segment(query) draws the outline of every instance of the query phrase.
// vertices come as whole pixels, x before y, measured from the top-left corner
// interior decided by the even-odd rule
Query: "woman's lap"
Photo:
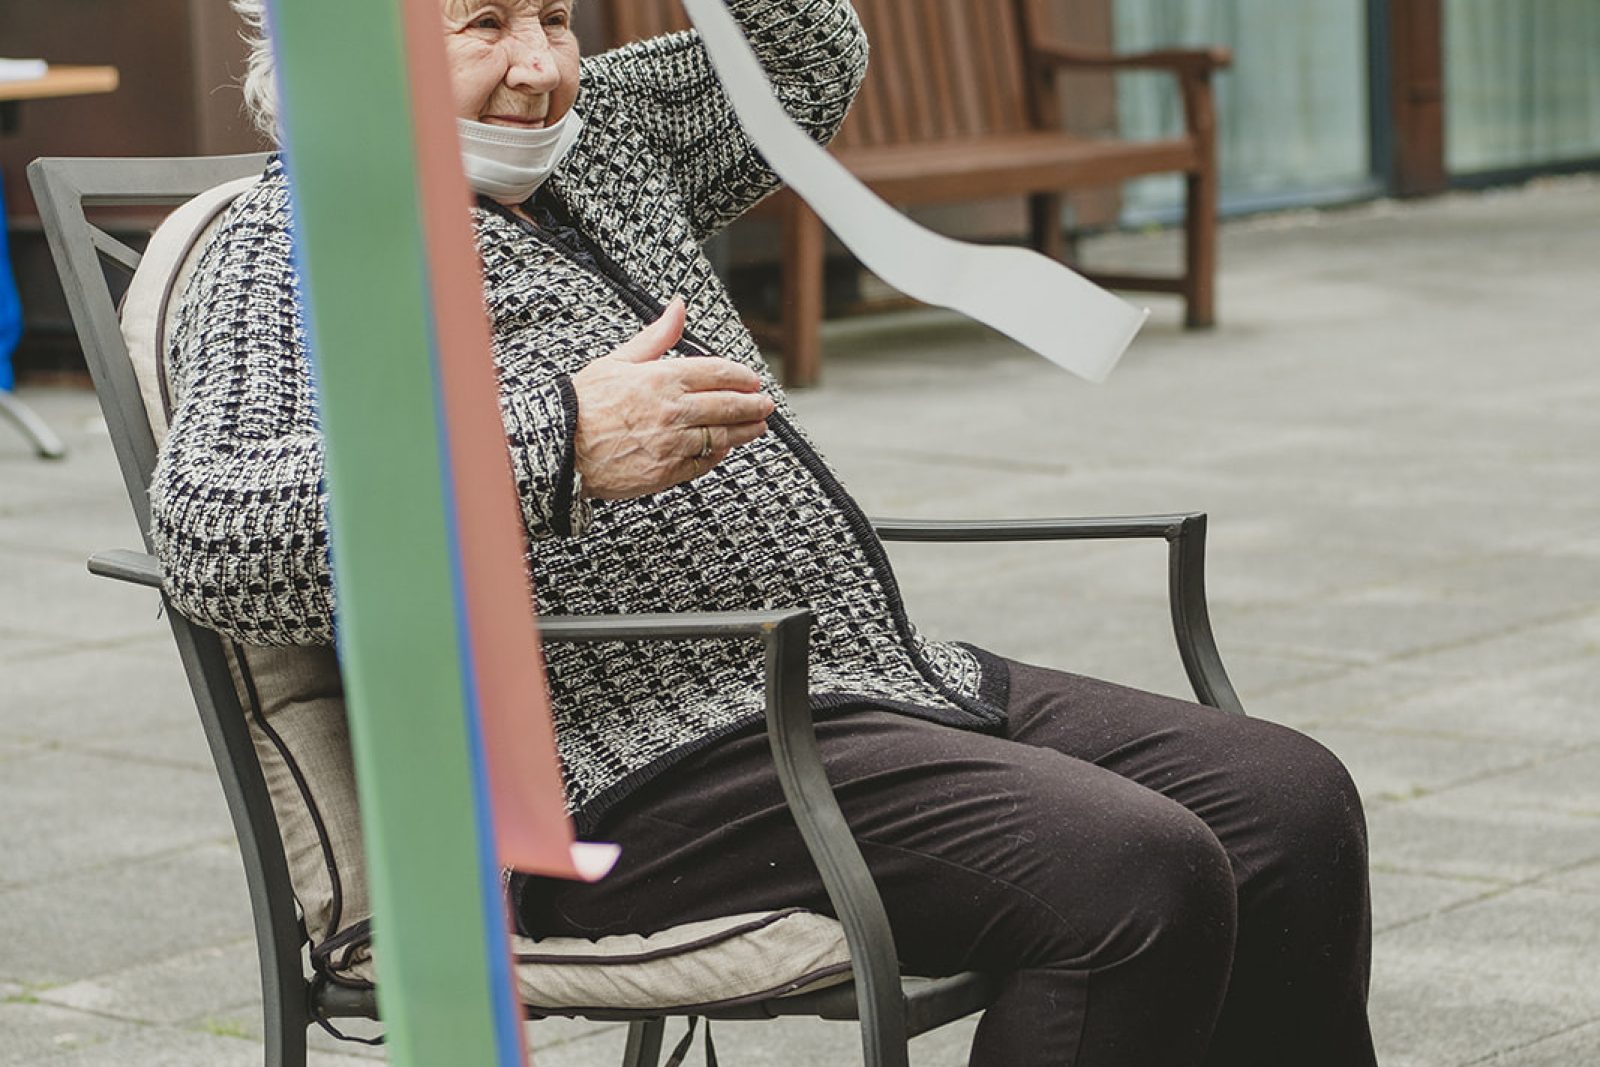
[[[819,721],[818,740],[836,794],[880,889],[907,969],[933,974],[973,969],[1013,972],[1039,987],[1011,999],[1029,1019],[1031,1047],[1082,1047],[1111,1042],[1130,1030],[1160,1033],[1167,1046],[1142,1050],[1147,1062],[1186,1062],[1173,1049],[1205,1046],[1234,955],[1237,907],[1273,910],[1277,897],[1296,897],[1293,853],[1315,846],[1307,835],[1351,834],[1348,778],[1316,744],[1279,726],[1075,676],[1013,663],[1008,736],[994,738],[871,709]],[[788,906],[831,909],[782,798],[763,735],[733,738],[689,759],[618,807],[601,831],[624,848],[615,873],[595,886],[533,881],[521,902],[525,925],[543,935],[642,932],[703,918]],[[998,1008],[985,1023],[995,1063],[1020,1051],[999,1048],[1019,1022]],[[1271,961],[1293,945],[1259,945],[1239,927],[1240,945]],[[1364,923],[1365,856],[1350,858],[1359,871],[1362,917],[1341,920]],[[1337,961],[1344,971],[1357,970],[1364,997],[1365,958]],[[1353,886],[1329,910],[1351,912]],[[1053,1020],[1037,1019],[1043,1002],[1061,1006]],[[1096,1013],[1087,1010],[1089,983],[1096,984]],[[1274,987],[1276,977],[1234,976]]]

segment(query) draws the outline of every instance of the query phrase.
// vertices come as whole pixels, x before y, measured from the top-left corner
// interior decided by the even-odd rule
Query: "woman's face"
[[[536,129],[555,122],[568,112],[577,94],[579,78],[579,46],[571,25],[574,0],[442,0],[447,53],[457,117],[498,125]]]

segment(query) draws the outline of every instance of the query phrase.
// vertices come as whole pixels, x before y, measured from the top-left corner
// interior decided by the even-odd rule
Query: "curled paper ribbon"
[[[774,169],[867,268],[904,294],[925,303],[954,309],[1005,334],[1065,369],[1093,382],[1105,379],[1148,317],[1148,311],[1120,299],[1060,264],[1029,249],[973,245],[930,232],[888,205],[810,138],[790,118],[775,97],[758,60],[721,0],[682,0],[746,131]]]

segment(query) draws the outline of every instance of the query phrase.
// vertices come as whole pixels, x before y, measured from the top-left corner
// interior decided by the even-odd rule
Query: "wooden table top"
[[[47,98],[112,92],[118,87],[119,71],[113,66],[89,66],[51,65],[45,75],[40,78],[0,82],[0,102],[18,100]]]

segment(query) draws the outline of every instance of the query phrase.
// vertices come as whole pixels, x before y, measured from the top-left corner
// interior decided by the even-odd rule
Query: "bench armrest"
[[[1031,58],[1037,77],[1046,86],[1053,86],[1055,77],[1063,69],[1135,70],[1140,69],[1168,71],[1176,77],[1183,105],[1186,133],[1195,140],[1208,169],[1215,166],[1216,119],[1212,88],[1212,73],[1232,65],[1232,53],[1225,48],[1165,49],[1136,53],[1119,54],[1077,47],[1056,40],[1044,39],[1032,43]]]
[[[1229,49],[1220,47],[1192,48],[1170,48],[1131,53],[1115,53],[1076,46],[1053,40],[1035,42],[1031,49],[1035,61],[1049,67],[1074,67],[1096,69],[1137,69],[1168,70],[1184,76],[1208,77],[1212,72],[1232,66],[1232,54]]]
[[[1162,538],[1169,543],[1168,593],[1174,636],[1185,671],[1199,702],[1240,715],[1244,712],[1217,648],[1210,621],[1205,585],[1206,514],[1198,512],[1143,516],[996,520],[935,521],[874,518],[872,522],[881,540],[932,543],[960,543]]]

